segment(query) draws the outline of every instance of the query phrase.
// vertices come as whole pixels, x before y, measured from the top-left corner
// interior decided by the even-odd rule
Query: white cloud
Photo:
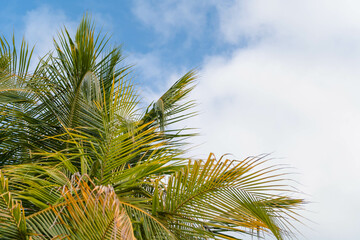
[[[128,64],[133,65],[133,77],[138,86],[139,93],[142,98],[142,102],[146,105],[160,98],[162,94],[170,88],[173,83],[179,79],[184,71],[182,68],[179,69],[162,62],[160,59],[160,54],[154,51],[144,54],[135,52],[131,52],[127,54],[126,61]],[[141,79],[138,77],[141,76]]]
[[[183,0],[177,1],[172,0],[166,1],[153,1],[136,0],[134,3],[133,12],[141,22],[149,27],[153,28],[158,32],[167,38],[180,31],[184,31],[192,36],[190,38],[198,38],[206,24],[207,17],[206,14],[211,8],[213,6],[212,1],[206,1],[202,0],[196,1]]]
[[[282,40],[286,37],[288,45],[296,43],[305,46],[328,47],[328,44],[335,44],[346,45],[351,44],[351,48],[355,47],[359,48],[356,43],[359,39],[360,23],[359,9],[360,5],[359,1],[346,0],[348,1],[331,1],[327,0],[309,1],[289,1],[279,0],[263,1],[259,0],[247,1],[241,1],[239,0],[227,5],[221,4],[216,5],[219,11],[220,23],[220,28],[227,41],[236,42],[239,38],[246,37],[252,39],[272,37],[274,41]]]
[[[78,23],[71,20],[67,17],[65,13],[59,10],[55,10],[49,7],[45,6],[41,6],[41,7],[28,11],[24,18],[25,26],[25,38],[31,45],[35,45],[34,57],[35,63],[38,57],[42,57],[50,51],[53,50],[53,38],[57,38],[57,34],[65,25],[70,34],[74,34],[76,27]]]
[[[230,58],[219,56],[208,56],[203,65],[198,87],[194,95],[200,100],[202,113],[196,121],[205,135],[200,141],[207,142],[197,151],[201,153],[214,152],[219,155],[230,152],[239,158],[260,153],[275,152],[272,157],[285,157],[279,162],[291,164],[301,174],[296,178],[302,185],[301,189],[310,195],[309,200],[315,202],[306,208],[314,212],[305,214],[318,225],[309,224],[315,229],[300,228],[307,239],[356,239],[358,232],[360,208],[357,202],[360,196],[360,188],[358,147],[360,140],[360,98],[358,92],[360,88],[358,63],[360,59],[359,43],[360,37],[360,9],[357,2],[317,1],[304,1],[298,2],[274,0],[272,1],[237,1],[226,6],[218,5],[220,20],[220,28],[224,41],[235,43],[245,38],[250,41],[248,47],[236,50]]]

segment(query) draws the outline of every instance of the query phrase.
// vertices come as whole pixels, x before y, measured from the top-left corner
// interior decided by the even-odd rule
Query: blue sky
[[[215,4],[208,4],[204,3],[190,4],[190,10],[185,9],[186,1],[173,1],[158,3],[158,1],[105,1],[94,1],[9,1],[4,4],[0,12],[2,34],[9,36],[13,31],[18,36],[22,36],[29,20],[29,15],[44,14],[52,15],[58,25],[52,26],[58,30],[66,22],[78,22],[85,12],[91,14],[98,27],[104,29],[103,31],[112,34],[112,44],[123,44],[123,48],[126,55],[137,54],[151,54],[160,59],[167,68],[172,68],[176,70],[198,68],[201,64],[205,56],[213,54],[228,54],[240,44],[226,42],[217,35],[219,26],[218,15]],[[169,9],[173,9],[171,13],[165,14]]]
[[[227,0],[223,1],[209,0],[148,1],[135,0],[131,1],[2,1],[0,12],[0,33],[8,37],[14,31],[17,36],[25,35],[29,42],[37,44],[35,54],[43,54],[52,48],[52,37],[64,24],[73,32],[85,12],[91,13],[98,26],[113,35],[112,44],[122,44],[128,63],[137,65],[135,79],[140,85],[141,92],[145,100],[150,101],[158,96],[178,78],[188,70],[197,68],[199,72],[198,85],[192,95],[200,104],[198,108],[201,114],[197,117],[186,122],[187,126],[201,127],[202,136],[196,140],[196,144],[202,144],[192,153],[205,157],[210,151],[219,156],[225,153],[232,153],[235,159],[263,153],[271,153],[275,163],[289,164],[298,174],[293,177],[300,183],[297,187],[307,194],[306,198],[312,203],[307,206],[304,215],[315,223],[305,222],[309,227],[299,227],[304,236],[298,235],[299,239],[329,240],[358,238],[360,207],[358,200],[360,196],[360,164],[358,151],[360,139],[360,80],[360,2],[353,0],[307,0],[297,1],[275,0]]]

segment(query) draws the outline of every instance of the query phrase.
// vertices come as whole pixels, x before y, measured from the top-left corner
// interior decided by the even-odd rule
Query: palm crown
[[[139,106],[139,97],[129,75],[131,68],[123,64],[120,47],[107,48],[109,38],[96,33],[92,22],[85,16],[78,28],[74,39],[65,28],[59,33],[58,40],[54,42],[55,51],[42,58],[31,76],[28,72],[32,52],[24,41],[19,49],[2,38],[0,50],[0,107],[1,115],[0,150],[0,239],[238,239],[241,234],[268,233],[281,240],[291,232],[291,219],[298,217],[295,211],[304,201],[300,199],[291,198],[285,195],[292,192],[282,182],[282,171],[276,167],[264,167],[264,156],[248,158],[240,161],[221,158],[217,160],[212,153],[206,160],[184,158],[185,140],[194,135],[192,129],[177,129],[173,124],[192,116],[193,101],[187,101],[186,98],[194,86],[195,71],[189,72],[182,77],[165,93],[144,111]]]

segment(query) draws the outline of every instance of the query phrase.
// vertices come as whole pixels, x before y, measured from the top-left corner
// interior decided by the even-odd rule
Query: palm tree
[[[124,65],[120,47],[108,48],[109,38],[95,32],[94,24],[84,16],[73,39],[64,27],[54,42],[54,51],[41,58],[33,74],[28,74],[32,51],[23,40],[20,49],[15,48],[15,39],[10,45],[4,38],[0,38],[0,110],[1,114],[0,155],[0,239],[238,239],[243,234],[269,234],[281,239],[290,235],[293,228],[291,221],[298,219],[297,211],[304,201],[287,195],[293,192],[283,181],[282,168],[264,165],[266,156],[250,157],[240,161],[223,158],[217,159],[211,153],[207,159],[189,159],[184,156],[188,139],[195,135],[192,129],[177,129],[174,124],[194,115],[192,108],[195,102],[186,100],[194,85],[196,74],[193,70],[182,77],[156,101],[143,110],[139,105],[140,100],[131,78],[131,67]]]

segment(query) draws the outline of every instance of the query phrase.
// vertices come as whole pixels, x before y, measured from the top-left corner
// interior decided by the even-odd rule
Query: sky
[[[359,159],[360,127],[360,1],[308,0],[296,1],[274,0],[216,0],[110,1],[35,1],[8,1],[0,0],[0,34],[9,37],[13,32],[18,39],[23,36],[32,44],[36,44],[35,57],[40,56],[52,48],[52,38],[64,25],[73,33],[85,12],[91,14],[98,27],[113,35],[111,44],[122,44],[127,63],[135,65],[135,80],[139,85],[145,101],[151,101],[157,97],[182,75],[193,68],[198,70],[198,84],[191,97],[197,100],[199,116],[186,122],[187,126],[200,127],[201,136],[195,140],[200,146],[193,150],[193,154],[205,157],[210,151],[219,156],[228,152],[238,159],[269,152],[275,163],[289,164],[300,189],[309,203],[302,214],[310,220],[305,221],[306,227],[298,226],[302,234],[297,239],[357,239],[360,223],[360,206],[358,202],[360,195],[360,163]]]

